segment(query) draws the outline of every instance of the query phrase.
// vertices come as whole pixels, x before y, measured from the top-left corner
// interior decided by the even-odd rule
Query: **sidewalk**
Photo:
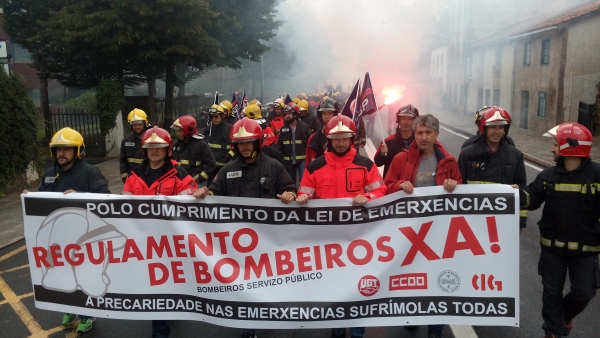
[[[0,249],[23,238],[24,231],[23,226],[23,214],[22,210],[20,192],[14,192],[0,198]],[[109,182],[109,188],[112,193],[119,194],[121,193],[123,186],[119,173],[119,166],[118,159],[111,159],[95,165],[100,169],[102,173]],[[37,191],[37,188],[32,188],[32,191]]]
[[[514,140],[516,147],[524,153],[525,159],[544,167],[554,166],[554,162],[551,150],[553,143],[553,138],[545,137],[540,133],[520,128],[515,123],[511,125],[508,135]],[[469,115],[464,115],[440,110],[435,110],[434,115],[439,119],[443,126],[463,134],[474,135],[477,129],[474,124],[475,112]],[[594,139],[590,158],[596,162],[600,162],[600,136],[596,136]]]

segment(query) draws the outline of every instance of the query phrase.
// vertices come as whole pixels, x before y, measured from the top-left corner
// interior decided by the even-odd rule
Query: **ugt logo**
[[[358,287],[359,293],[366,297],[368,297],[372,296],[377,293],[380,287],[380,281],[375,276],[369,275],[365,275],[359,280]]]

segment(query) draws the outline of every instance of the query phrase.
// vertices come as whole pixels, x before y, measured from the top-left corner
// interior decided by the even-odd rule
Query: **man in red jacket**
[[[410,195],[416,187],[436,186],[442,185],[446,191],[450,193],[455,189],[456,185],[462,182],[456,159],[449,153],[437,139],[439,132],[439,121],[431,114],[416,117],[413,123],[413,130],[415,139],[406,151],[402,151],[394,157],[385,178],[385,183],[388,189],[388,194],[402,190]],[[443,331],[444,325],[428,325],[428,338],[444,338]]]
[[[386,188],[375,164],[368,158],[358,154],[353,146],[356,135],[356,127],[352,120],[341,113],[329,121],[325,128],[325,135],[327,139],[327,149],[324,155],[312,161],[308,166],[302,178],[296,201],[299,204],[305,204],[311,198],[353,198],[353,205],[363,205],[371,200],[384,196],[386,192]],[[354,338],[364,337],[365,327],[350,328],[350,335]],[[332,337],[337,338],[345,336],[345,328],[335,328],[332,332]]]
[[[192,195],[198,188],[198,186],[193,178],[182,168],[177,163],[171,156],[172,150],[172,140],[169,133],[165,130],[156,126],[146,131],[142,138],[142,146],[145,157],[141,164],[135,168],[127,179],[122,194],[125,195],[163,195],[167,196],[176,195]],[[157,338],[168,338],[170,333],[170,328],[166,320],[152,320],[152,326],[153,332],[152,337]]]

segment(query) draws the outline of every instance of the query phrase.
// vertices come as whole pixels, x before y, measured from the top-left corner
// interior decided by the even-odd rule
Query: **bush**
[[[96,106],[96,97],[93,91],[89,91],[75,98],[69,100],[64,104],[63,108],[70,109],[82,109],[93,110]]]
[[[38,129],[43,128],[43,122],[33,102],[28,96],[23,79],[14,75],[8,75],[0,69],[0,142],[2,151],[0,157],[0,193],[5,193],[11,188],[23,188],[26,182],[25,177],[26,170],[29,164],[33,163],[37,169],[40,165],[37,136]]]
[[[119,112],[124,107],[124,88],[121,82],[110,80],[103,80],[96,88],[96,104],[95,111],[98,112],[100,120],[100,124],[103,136],[106,136],[109,131],[115,127],[116,123],[115,119]]]

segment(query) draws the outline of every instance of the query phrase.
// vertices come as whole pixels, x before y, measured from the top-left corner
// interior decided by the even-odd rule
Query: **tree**
[[[48,43],[44,40],[37,39],[36,36],[44,28],[38,23],[48,19],[51,11],[60,9],[59,1],[55,0],[0,0],[0,6],[3,10],[4,16],[4,29],[10,37],[11,41],[20,45],[29,51],[33,62],[32,66],[37,70],[37,74],[40,81],[40,98],[44,119],[46,120],[45,127],[45,139],[49,141],[51,137],[50,114],[48,92],[48,81],[52,76],[49,68],[52,58]]]
[[[2,156],[0,156],[0,192],[5,192],[23,177],[30,163],[39,161],[38,143],[36,139],[40,118],[33,102],[28,96],[22,79],[14,75],[9,76],[4,72],[0,70],[0,121],[0,141],[2,145]]]

